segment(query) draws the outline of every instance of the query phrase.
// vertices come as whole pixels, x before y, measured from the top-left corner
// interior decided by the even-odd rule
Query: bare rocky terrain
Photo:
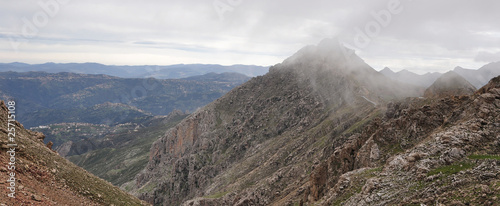
[[[455,84],[443,84],[449,74],[431,86],[434,95],[422,97],[424,89],[394,82],[375,71],[356,55],[345,57],[342,46],[334,40],[326,40],[316,46],[307,46],[280,64],[271,67],[267,75],[255,78],[231,91],[226,95],[189,116],[153,144],[146,168],[129,184],[133,186],[132,193],[154,205],[418,205],[498,205],[500,190],[499,157],[500,139],[499,132],[500,76],[475,93],[472,85],[462,78],[450,78]],[[460,92],[456,93],[456,85]]]

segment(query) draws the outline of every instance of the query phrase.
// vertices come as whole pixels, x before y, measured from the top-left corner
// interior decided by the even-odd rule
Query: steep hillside
[[[0,174],[2,188],[0,194],[0,199],[2,204],[11,205],[142,205],[141,201],[107,182],[89,173],[66,160],[53,151],[47,148],[43,143],[43,134],[34,132],[24,129],[22,125],[16,121],[9,121],[8,112],[14,110],[12,106],[10,111],[2,100],[0,102],[0,133],[1,137]],[[14,142],[7,137],[13,137],[13,135],[8,135],[9,132],[15,132]],[[15,173],[15,180],[11,181],[10,174]],[[13,194],[16,198],[11,198],[7,194]],[[17,144],[16,148],[8,144]],[[16,153],[7,153],[13,149]]]
[[[171,80],[147,79],[126,79],[102,75],[93,75],[69,73],[62,73],[52,74],[41,72],[30,72],[24,73],[6,72],[0,74],[0,98],[16,99],[19,104],[20,121],[28,127],[66,122],[75,117],[75,121],[92,121],[87,123],[100,124],[101,117],[106,116],[113,118],[128,118],[120,114],[124,111],[113,112],[116,108],[106,111],[93,111],[95,106],[108,102],[119,103],[135,107],[143,111],[157,115],[166,115],[176,109],[183,111],[194,111],[220,97],[242,82],[238,78],[235,83],[230,80],[222,82],[212,81],[201,81],[203,77],[196,81],[169,79]],[[120,107],[135,116],[140,115],[128,108]],[[69,115],[75,113],[80,116]]]
[[[466,80],[455,72],[451,71],[444,74],[433,83],[430,87],[426,89],[424,93],[424,97],[429,98],[439,98],[456,95],[454,96],[468,95],[473,94],[476,90],[476,88]]]
[[[307,202],[319,205],[441,205],[498,205],[500,197],[500,137],[500,75],[473,95],[456,98],[452,96],[439,99],[419,99],[389,104],[384,116],[368,125],[361,133],[352,135],[340,147],[334,147],[327,160],[318,165],[313,172],[308,183],[304,184],[303,190],[297,191],[292,196],[302,198],[300,202]]]
[[[148,166],[130,184],[135,186],[131,190],[141,198],[156,205],[179,205],[184,202],[188,204],[215,205],[267,205],[286,197],[308,181],[308,175],[323,157],[323,153],[330,148],[332,142],[340,146],[342,138],[358,131],[373,119],[381,114],[380,106],[387,100],[409,96],[419,96],[417,88],[393,82],[374,70],[355,55],[346,58],[343,53],[343,47],[335,40],[324,40],[319,45],[306,47],[280,64],[271,67],[269,73],[263,76],[254,78],[231,91],[223,97],[192,114],[175,127],[167,131],[166,135],[154,143],[151,149]]]
[[[180,112],[176,112],[164,117],[156,117],[146,121],[134,128],[126,130],[120,130],[109,134],[101,138],[91,138],[80,141],[71,142],[67,142],[56,150],[72,162],[95,175],[104,179],[118,186],[130,181],[136,176],[139,171],[145,167],[148,161],[149,153],[149,149],[154,141],[158,139],[165,131],[174,126],[187,116]]]

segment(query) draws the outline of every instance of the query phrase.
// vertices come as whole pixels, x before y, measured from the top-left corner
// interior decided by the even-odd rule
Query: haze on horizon
[[[40,0],[36,1],[0,1],[0,62],[46,63],[93,62],[112,65],[162,65],[200,63],[229,65],[236,64],[260,65],[267,66],[279,63],[306,45],[316,44],[323,39],[336,36],[347,46],[356,50],[357,54],[378,71],[387,66],[395,71],[406,69],[420,74],[428,72],[446,72],[457,66],[476,69],[490,62],[500,61],[500,2],[492,0],[477,2],[463,0],[425,1],[397,0],[355,1],[347,2],[338,0],[290,1],[279,0],[270,2],[261,0],[166,1],[152,0],[147,2],[110,0],[105,2],[92,0],[86,1],[64,0]]]

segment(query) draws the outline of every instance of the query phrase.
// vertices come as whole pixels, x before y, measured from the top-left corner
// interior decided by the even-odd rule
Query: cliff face
[[[0,185],[2,185],[0,192],[0,202],[9,205],[120,205],[146,205],[138,199],[126,193],[69,162],[47,147],[43,143],[44,134],[24,129],[23,125],[16,121],[9,121],[8,114],[9,111],[4,102],[0,101],[0,148],[1,153],[0,158]],[[13,137],[13,135],[8,135],[9,132],[15,132],[14,142],[9,141],[7,137]],[[15,181],[10,181],[10,174],[15,173]],[[14,193],[15,198],[8,197],[10,193]],[[17,144],[17,147],[10,146],[11,142]],[[7,153],[13,149],[16,153]]]
[[[394,83],[375,71],[356,56],[345,56],[342,50],[346,49],[333,40],[325,40],[317,46],[306,47],[280,64],[271,67],[268,74],[254,78],[188,117],[152,145],[148,166],[136,177],[133,192],[141,198],[156,205],[174,205],[187,204],[244,205],[251,204],[264,205],[276,203],[290,202],[298,198],[288,195],[295,191],[303,191],[308,180],[308,175],[332,149],[332,145],[341,145],[345,138],[358,131],[366,124],[380,114],[381,106],[386,100],[405,96],[418,95],[415,88]]]

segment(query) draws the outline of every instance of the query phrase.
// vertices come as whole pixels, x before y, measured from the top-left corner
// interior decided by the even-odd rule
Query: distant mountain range
[[[386,67],[384,69],[380,71],[380,73],[391,79],[401,82],[403,82],[414,85],[425,87],[429,87],[433,82],[439,78],[442,74],[437,72],[431,73],[427,73],[423,75],[420,75],[407,70],[404,70],[397,72],[392,71],[390,68]]]
[[[228,73],[218,74],[212,73],[199,76],[193,76],[186,79],[122,78],[112,76],[69,73],[65,72],[55,74],[43,72],[27,72],[23,73],[11,72],[2,72],[0,76],[0,98],[17,100],[19,105],[18,118],[27,128],[42,125],[67,122],[82,122],[96,124],[115,124],[132,121],[136,118],[155,115],[166,115],[176,109],[183,111],[192,112],[220,97],[236,86],[251,78],[244,75],[235,73]]]
[[[477,89],[487,84],[489,80],[499,75],[500,75],[500,62],[494,62],[486,65],[476,70],[471,69],[467,69],[460,67],[456,67],[453,71],[461,76],[473,85]],[[405,70],[397,72],[392,71],[391,69],[387,67],[380,71],[380,72],[391,79],[406,83],[424,87],[428,87],[432,85],[442,74],[437,72],[432,73],[428,73],[421,75]]]
[[[53,73],[68,72],[82,74],[102,74],[124,78],[147,78],[152,77],[160,79],[176,79],[183,78],[211,73],[219,73],[234,72],[253,77],[266,74],[268,71],[268,67],[249,65],[237,65],[227,66],[211,64],[181,64],[165,66],[150,65],[138,66],[122,66],[106,65],[95,63],[56,63],[34,64],[29,64],[16,62],[14,63],[0,63],[0,72],[6,72],[10,71],[17,72],[28,72],[33,71]]]

